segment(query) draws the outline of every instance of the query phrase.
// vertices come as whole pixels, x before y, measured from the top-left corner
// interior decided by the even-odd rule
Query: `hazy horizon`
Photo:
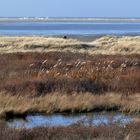
[[[62,16],[58,17],[44,16],[0,16],[0,18],[49,18],[47,19],[51,18],[49,19],[54,18],[59,18],[63,19],[64,18],[69,18],[67,19],[72,18],[74,19],[79,18],[83,18],[87,19],[85,18],[98,19],[140,19],[140,17],[79,17],[81,16],[77,17],[64,17]]]
[[[60,17],[56,17],[42,16],[15,16],[7,17],[9,16],[5,17],[7,16],[3,17],[5,16],[0,16],[0,18],[91,18],[95,19],[93,18],[97,19],[95,18],[100,19],[100,18],[103,19],[140,19],[140,17],[79,17],[81,16],[77,17],[66,17],[62,16]]]

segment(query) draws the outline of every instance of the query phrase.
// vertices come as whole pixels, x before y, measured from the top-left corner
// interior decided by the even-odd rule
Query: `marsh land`
[[[0,127],[0,132],[1,140],[40,140],[61,139],[70,140],[87,139],[104,140],[108,139],[121,140],[136,140],[140,139],[140,122],[138,121],[123,125],[114,124],[94,126],[85,126],[80,124],[76,124],[68,126],[62,126],[54,127],[44,126],[30,129],[24,128],[17,129],[9,128],[3,121],[10,117],[23,117],[30,114],[40,113],[45,115],[57,113],[65,113],[69,114],[76,113],[99,112],[115,112],[135,114],[140,114],[140,37],[136,36],[132,37],[128,36],[121,37],[111,36],[106,36],[89,41],[83,41],[69,38],[37,37],[12,37],[4,36],[0,38],[0,116],[1,120]]]

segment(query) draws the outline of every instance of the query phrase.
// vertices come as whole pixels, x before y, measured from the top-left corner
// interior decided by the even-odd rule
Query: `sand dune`
[[[110,36],[107,36],[100,38],[94,41],[93,43],[100,48],[96,49],[96,53],[111,54],[132,54],[137,53],[135,54],[140,54],[140,36],[131,37],[127,36],[121,37]]]
[[[9,37],[3,36],[5,37],[0,37],[0,53],[4,53],[21,52],[25,52],[34,51],[41,52],[58,51],[62,51],[67,52],[65,51],[77,52],[95,54],[140,54],[140,36],[131,37],[127,36],[122,37],[110,36],[105,36],[97,39],[91,42],[84,42],[74,39],[53,38],[52,37],[46,38],[48,37]]]

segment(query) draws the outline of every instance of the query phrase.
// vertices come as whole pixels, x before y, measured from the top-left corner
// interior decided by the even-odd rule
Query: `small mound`
[[[105,54],[140,54],[140,36],[131,37],[127,36],[122,37],[110,36],[104,36],[106,37],[102,37],[98,39],[93,42],[97,47],[98,45],[98,49],[97,52],[100,53],[98,52]]]

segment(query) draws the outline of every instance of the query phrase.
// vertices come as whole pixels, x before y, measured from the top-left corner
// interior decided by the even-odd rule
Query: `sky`
[[[140,0],[0,0],[0,17],[140,17]]]

